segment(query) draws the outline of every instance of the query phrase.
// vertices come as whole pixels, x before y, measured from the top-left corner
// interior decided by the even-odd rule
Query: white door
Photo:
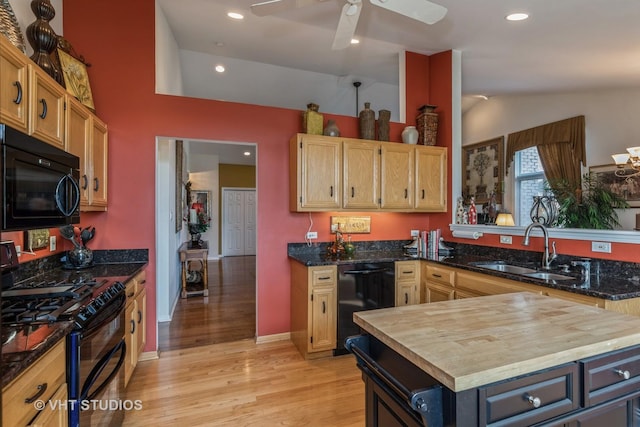
[[[255,189],[223,189],[223,215],[222,256],[231,256],[256,255],[256,194]]]

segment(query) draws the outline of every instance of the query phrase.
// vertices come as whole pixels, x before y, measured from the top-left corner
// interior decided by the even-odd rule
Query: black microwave
[[[79,173],[79,157],[23,133],[4,124],[0,124],[0,139],[2,150],[2,194],[4,214],[1,230],[23,230],[41,228],[51,228],[80,222],[79,206],[80,202]]]

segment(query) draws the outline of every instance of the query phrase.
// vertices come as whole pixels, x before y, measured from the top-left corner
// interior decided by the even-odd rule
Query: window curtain
[[[555,182],[565,181],[578,190],[581,186],[581,163],[586,166],[585,133],[585,119],[583,115],[516,132],[508,135],[507,144],[507,173],[513,161],[515,152],[534,146],[537,148],[545,173],[545,177],[552,187]]]

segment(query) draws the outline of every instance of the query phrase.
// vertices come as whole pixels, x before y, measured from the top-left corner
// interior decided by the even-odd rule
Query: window
[[[517,151],[515,155],[515,172],[514,176],[515,182],[515,208],[514,217],[516,225],[525,226],[531,223],[530,212],[533,202],[533,196],[544,195],[544,182],[545,178],[544,171],[538,153],[536,146]]]

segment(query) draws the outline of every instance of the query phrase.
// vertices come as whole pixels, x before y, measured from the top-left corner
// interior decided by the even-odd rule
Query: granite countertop
[[[371,251],[357,251],[351,256],[342,256],[337,258],[328,256],[324,253],[311,253],[289,254],[289,258],[293,260],[301,263],[306,266],[336,265],[357,263],[378,262],[390,262],[406,260],[418,260],[409,256],[398,250],[373,250]]]
[[[497,259],[495,258],[465,254],[455,255],[443,256],[429,260],[443,265],[467,270],[532,284],[608,300],[620,300],[640,297],[640,280],[633,277],[629,278],[619,274],[613,274],[609,271],[600,271],[605,269],[593,268],[588,286],[579,279],[558,281],[537,279],[515,274],[485,269],[472,264],[479,262]],[[509,261],[510,264],[533,268],[539,268],[540,262]],[[557,272],[566,276],[568,273]]]
[[[353,315],[355,323],[454,392],[465,390],[526,374],[608,352],[640,344],[640,318],[568,301],[525,292],[473,298],[358,312]]]
[[[49,257],[21,264],[19,269],[14,274],[14,287],[19,287],[23,284],[35,281],[53,282],[68,281],[75,282],[107,279],[111,281],[120,281],[124,283],[148,265],[148,249],[135,249],[133,250],[120,250],[94,251],[96,264],[89,268],[78,270],[65,270],[57,257]],[[61,321],[53,323],[30,326],[14,327],[2,326],[3,343],[7,335],[18,333],[17,338],[2,346],[2,371],[1,375],[2,387],[7,385],[47,351],[72,331],[75,322],[69,321]]]

